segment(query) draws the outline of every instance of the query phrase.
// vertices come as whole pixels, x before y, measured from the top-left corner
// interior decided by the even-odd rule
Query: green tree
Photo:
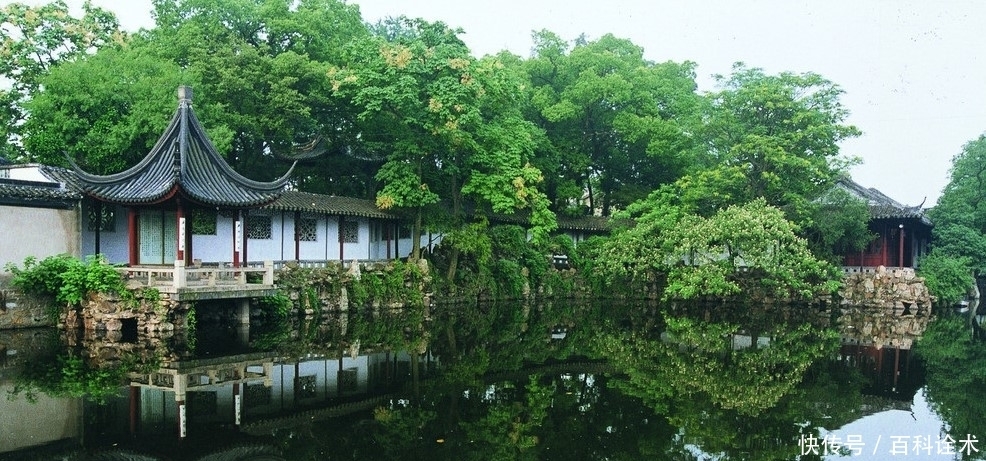
[[[730,76],[716,76],[721,90],[710,94],[711,102],[707,128],[707,144],[714,166],[682,179],[679,183],[686,202],[694,205],[700,215],[708,215],[731,204],[741,204],[759,198],[783,210],[788,219],[800,225],[809,219],[812,202],[832,187],[835,180],[854,160],[840,156],[838,142],[860,134],[854,126],[843,124],[848,113],[839,100],[843,91],[835,84],[814,73],[768,75],[763,70],[736,63]]]
[[[173,113],[176,103],[175,91],[180,84],[189,82],[183,79],[181,70],[177,65],[148,54],[141,49],[129,48],[102,49],[96,54],[57,67],[42,79],[44,91],[37,93],[26,105],[32,115],[24,125],[24,144],[34,161],[52,165],[65,165],[65,153],[70,154],[75,162],[92,172],[103,174],[121,171],[142,159],[157,141]]]
[[[868,227],[870,212],[868,204],[839,187],[833,189],[811,204],[809,208],[810,217],[802,233],[808,241],[812,254],[835,265],[841,265],[844,255],[860,251],[868,245],[876,236]]]
[[[837,278],[831,266],[811,254],[806,240],[797,235],[795,226],[784,218],[784,214],[761,198],[742,205],[731,206],[707,218],[687,212],[685,207],[677,203],[673,188],[666,188],[629,208],[624,216],[633,219],[633,226],[616,232],[603,246],[596,256],[598,269],[613,282],[621,278],[642,279],[661,272],[667,276],[666,298],[679,299],[738,296],[750,299],[806,299],[822,290],[834,290]]]
[[[673,182],[691,165],[697,164],[702,98],[697,96],[693,63],[654,63],[643,58],[643,49],[627,40],[608,35],[591,42],[580,39],[572,46],[551,32],[542,31],[534,34],[534,50],[532,58],[523,63],[530,83],[528,117],[544,129],[551,144],[535,164],[548,174],[548,187],[556,211],[587,212],[580,209],[582,196],[587,197],[589,213],[598,210],[605,216],[643,197],[662,184]]]
[[[367,151],[386,152],[386,160],[375,175],[381,186],[377,194],[377,205],[384,209],[396,208],[410,211],[414,217],[413,235],[420,235],[423,225],[436,222],[436,216],[425,212],[427,206],[446,200],[451,209],[453,227],[463,223],[466,197],[496,213],[509,213],[529,207],[535,238],[545,238],[555,224],[543,194],[536,188],[542,174],[527,161],[533,151],[534,127],[522,119],[514,103],[517,84],[496,58],[476,60],[458,37],[459,31],[448,28],[445,24],[399,18],[377,25],[373,38],[353,43],[349,51],[350,67],[329,69],[333,91],[361,109],[358,115],[359,125],[368,135],[363,142]],[[415,237],[411,255],[419,255],[419,243]]]
[[[155,6],[156,27],[133,36],[118,48],[62,65],[35,97],[41,101],[32,105],[33,124],[26,143],[39,152],[40,160],[59,163],[62,150],[78,154],[78,161],[92,171],[106,173],[123,169],[143,156],[160,134],[175,105],[173,91],[180,83],[192,86],[196,95],[193,104],[217,148],[238,171],[254,179],[267,180],[282,174],[287,165],[278,155],[288,153],[297,145],[317,140],[320,148],[339,154],[351,134],[352,108],[332,97],[327,70],[341,58],[342,44],[368,34],[355,7],[333,0],[309,0],[296,4],[285,0],[228,2],[211,0],[157,0]],[[365,195],[372,186],[365,162],[340,162],[341,155],[328,155],[323,160],[311,160],[297,175],[299,186],[309,186],[321,192],[338,192],[348,184]],[[98,141],[107,131],[112,134],[103,144]],[[94,104],[109,104],[106,114]]]
[[[921,258],[917,274],[924,278],[928,290],[935,298],[935,304],[944,307],[954,306],[964,299],[970,292],[975,283],[969,257],[953,256],[938,248],[934,248],[929,254]]]
[[[70,62],[104,47],[120,45],[125,38],[114,15],[86,1],[83,5],[83,16],[79,18],[71,16],[65,1],[58,0],[41,6],[32,6],[22,3],[10,3],[0,9],[0,77],[9,81],[9,87],[0,89],[0,136],[3,140],[0,146],[0,156],[31,161],[21,144],[23,123],[30,118],[24,104],[42,88],[42,80],[52,68],[63,62]]]
[[[976,139],[967,143],[959,154],[952,158],[949,183],[945,186],[936,206],[929,211],[929,216],[935,224],[933,231],[933,248],[942,254],[957,258],[966,258],[969,267],[979,274],[986,272],[986,135],[982,135]]]

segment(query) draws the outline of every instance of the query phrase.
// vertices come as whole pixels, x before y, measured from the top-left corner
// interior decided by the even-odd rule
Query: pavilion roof
[[[86,173],[73,163],[74,177],[64,179],[80,189],[87,195],[103,201],[127,205],[159,203],[179,194],[206,205],[229,207],[253,207],[272,202],[283,193],[293,167],[282,177],[272,182],[259,182],[244,177],[231,168],[218,152],[195,115],[191,102],[191,89],[182,86],[178,92],[179,101],[178,108],[163,134],[148,154],[137,164],[122,172],[103,176]]]
[[[867,203],[871,219],[915,219],[926,225],[931,226],[931,220],[924,214],[923,203],[915,206],[908,206],[900,203],[874,188],[867,188],[844,176],[838,182],[839,186],[851,194]]]

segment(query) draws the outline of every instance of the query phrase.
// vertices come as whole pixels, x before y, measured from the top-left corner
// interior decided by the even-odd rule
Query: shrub
[[[23,292],[39,296],[46,296],[55,299],[59,294],[62,285],[61,274],[67,272],[70,265],[79,264],[78,260],[67,254],[52,256],[39,261],[31,255],[25,259],[21,269],[11,262],[6,265],[5,270],[13,274],[12,284]]]
[[[23,269],[9,263],[5,268],[13,274],[12,283],[26,293],[54,298],[58,302],[68,306],[80,304],[90,293],[100,292],[120,295],[134,301],[133,293],[127,290],[122,277],[113,265],[109,265],[101,255],[88,257],[83,261],[67,255],[49,256],[40,261],[33,257],[25,258]]]
[[[969,258],[952,256],[935,249],[928,255],[920,259],[918,274],[925,278],[926,285],[931,294],[936,298],[936,305],[943,306],[955,305],[963,299],[975,282],[970,268],[971,264]]]
[[[280,290],[271,295],[260,299],[258,303],[263,313],[273,319],[279,320],[283,320],[288,318],[294,305],[290,298]]]

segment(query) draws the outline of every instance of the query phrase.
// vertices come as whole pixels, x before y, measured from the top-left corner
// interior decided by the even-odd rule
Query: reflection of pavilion
[[[844,362],[862,372],[870,381],[870,393],[895,399],[910,401],[916,391],[920,388],[923,378],[918,366],[913,363],[912,350],[913,343],[924,333],[931,318],[930,313],[914,309],[902,312],[894,309],[853,307],[843,306],[837,324],[842,341],[840,356]]]
[[[134,435],[164,432],[176,427],[180,438],[189,436],[189,427],[198,432],[208,427],[240,427],[247,421],[287,415],[300,411],[328,407],[338,403],[352,401],[376,392],[382,392],[407,380],[410,376],[411,357],[407,354],[387,351],[356,356],[309,354],[302,358],[286,359],[273,353],[256,353],[206,360],[188,361],[167,365],[147,374],[132,374],[129,400],[130,432]]]
[[[910,402],[917,391],[923,384],[923,373],[919,365],[914,362],[911,348],[889,347],[881,347],[844,342],[840,350],[840,359],[847,365],[858,369],[870,382],[868,394],[878,395],[896,400],[902,400]]]

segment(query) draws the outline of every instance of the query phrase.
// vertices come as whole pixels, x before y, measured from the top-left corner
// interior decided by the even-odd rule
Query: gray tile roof
[[[232,169],[220,155],[206,135],[191,106],[191,91],[183,87],[179,92],[179,106],[164,133],[146,157],[126,171],[103,176],[89,174],[74,165],[75,177],[64,179],[80,188],[85,194],[104,201],[121,204],[149,204],[166,200],[179,193],[203,204],[230,207],[251,207],[271,202],[283,192],[291,171],[274,182],[260,182],[248,179]]]
[[[556,219],[558,230],[577,230],[599,232],[610,231],[610,218],[599,216],[590,216],[570,217],[557,214]],[[526,225],[530,225],[530,211],[526,209],[518,210],[511,214],[493,214],[489,216],[489,219],[494,222],[510,224]]]
[[[572,217],[558,216],[557,219],[558,228],[564,230],[604,231],[610,230],[610,218],[599,216],[592,216]]]
[[[925,214],[921,204],[914,206],[906,206],[887,196],[875,188],[867,188],[846,177],[838,181],[838,186],[867,203],[869,207],[871,219],[916,219],[930,227],[932,223]]]
[[[63,188],[58,183],[49,183],[8,179],[0,179],[0,204],[9,205],[45,207],[70,208],[81,199],[81,194],[71,190]]]
[[[379,209],[374,201],[349,197],[332,196],[296,191],[285,191],[281,196],[264,208],[275,210],[309,212],[335,215],[354,216],[385,219],[398,219],[397,215]]]

